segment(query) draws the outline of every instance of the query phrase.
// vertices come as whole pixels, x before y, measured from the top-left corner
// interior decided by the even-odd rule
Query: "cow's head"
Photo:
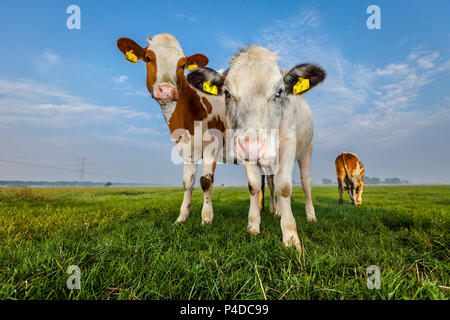
[[[311,64],[300,64],[285,73],[278,67],[276,54],[263,47],[251,46],[235,55],[230,60],[230,66],[228,70],[221,74],[209,68],[199,68],[188,74],[187,79],[190,85],[199,90],[205,91],[205,82],[207,85],[206,89],[216,86],[217,95],[224,95],[226,106],[227,125],[235,130],[235,143],[237,154],[240,158],[261,160],[267,158],[268,137],[263,132],[270,133],[270,129],[279,129],[281,120],[282,110],[287,104],[292,103],[293,96],[307,92],[325,79],[325,72],[318,66]],[[256,133],[257,135],[248,136],[248,132]]]
[[[157,100],[159,104],[165,104],[174,102],[178,100],[185,78],[184,72],[186,68],[203,67],[208,64],[208,58],[202,54],[197,54],[186,57],[179,43],[175,37],[169,34],[159,34],[151,38],[147,38],[148,46],[144,48],[139,45],[133,40],[126,38],[120,38],[117,42],[118,47],[128,60],[134,63],[138,60],[142,60],[146,63],[147,73],[147,87],[153,98]]]

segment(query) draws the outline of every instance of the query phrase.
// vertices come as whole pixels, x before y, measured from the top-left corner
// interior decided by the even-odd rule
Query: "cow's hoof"
[[[284,240],[283,242],[286,247],[294,247],[299,253],[303,253],[303,247],[297,235],[292,235],[288,240]]]
[[[307,215],[307,221],[310,222],[317,222],[317,217],[316,219],[315,215]]]
[[[201,226],[202,225],[203,226],[207,225],[211,225],[212,223],[212,219],[210,220],[202,220]]]
[[[185,222],[186,220],[186,218],[184,218],[178,217],[176,221],[175,220],[174,224],[180,224]]]
[[[271,213],[276,213],[276,206],[275,205],[271,203],[269,208]]]
[[[260,233],[259,228],[255,227],[252,227],[248,226],[247,228],[247,232],[248,232],[252,235],[258,235]]]

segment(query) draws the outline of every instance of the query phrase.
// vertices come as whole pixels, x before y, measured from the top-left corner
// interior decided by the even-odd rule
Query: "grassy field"
[[[265,299],[385,299],[450,299],[450,186],[406,186],[402,187],[366,187],[363,206],[356,208],[347,203],[339,208],[337,187],[313,187],[313,197],[318,223],[307,223],[304,211],[304,198],[300,187],[294,187],[293,204],[299,235],[305,247],[304,256],[282,245],[279,219],[268,212],[268,201],[266,197],[266,212],[262,213],[261,235],[251,237],[246,231],[249,201],[247,188],[215,188],[213,195],[215,214],[213,225],[201,226],[202,191],[195,188],[190,219],[183,225],[174,225],[182,198],[182,188],[108,188],[0,189],[0,299]],[[381,290],[367,290],[366,267],[376,264],[381,270]],[[66,286],[68,265],[78,265],[81,270],[81,290],[69,290]]]

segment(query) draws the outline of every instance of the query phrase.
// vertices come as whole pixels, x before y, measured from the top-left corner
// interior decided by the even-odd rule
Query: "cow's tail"
[[[265,174],[261,174],[261,188],[259,194],[259,206],[260,212],[264,211],[264,198],[265,180]]]
[[[346,173],[348,179],[350,179],[350,176],[347,166],[345,159],[346,152],[342,152],[342,160],[344,169]]]

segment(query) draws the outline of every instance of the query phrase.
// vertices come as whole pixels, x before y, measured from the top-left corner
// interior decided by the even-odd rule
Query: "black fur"
[[[293,94],[293,86],[298,82],[298,78],[300,77],[305,79],[309,79],[310,83],[310,88],[304,92],[308,91],[315,86],[325,80],[326,72],[319,66],[308,63],[300,64],[291,69],[284,77],[284,81],[287,93]]]
[[[216,71],[210,68],[205,67],[203,68],[197,68],[190,72],[187,76],[187,81],[190,85],[198,90],[203,91],[203,83],[209,81],[218,88],[218,95],[222,94],[221,90],[224,80],[224,78]]]

